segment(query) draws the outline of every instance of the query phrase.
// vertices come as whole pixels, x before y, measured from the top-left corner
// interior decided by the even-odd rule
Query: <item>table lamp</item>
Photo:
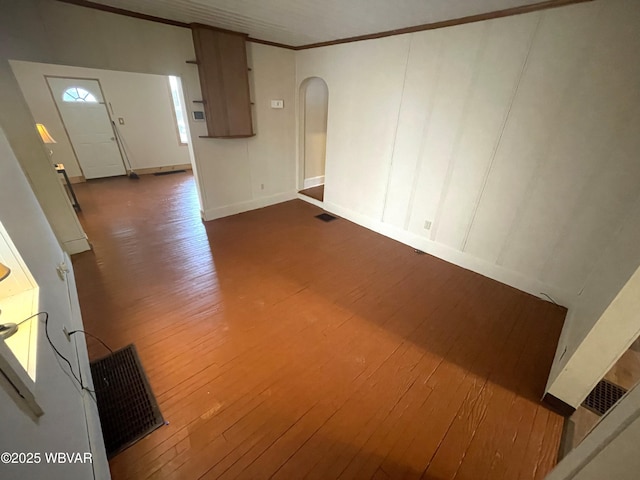
[[[17,331],[17,325],[14,323],[8,323],[6,324],[0,324],[0,338],[4,339],[8,338],[12,335]],[[6,279],[10,275],[11,271],[6,265],[0,263],[0,282]],[[1,316],[1,310],[0,313]]]
[[[37,123],[36,128],[43,142],[44,143],[48,145],[57,143],[54,139],[50,134],[44,124]],[[50,157],[53,157],[53,150],[49,148],[49,153]]]

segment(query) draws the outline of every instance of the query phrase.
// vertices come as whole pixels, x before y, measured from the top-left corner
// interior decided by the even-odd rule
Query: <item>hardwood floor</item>
[[[298,200],[202,224],[191,175],[144,176],[138,181],[120,178],[89,182],[75,187],[83,208],[81,219],[95,250],[73,256],[85,328],[116,348],[135,342],[167,424],[110,461],[113,479],[330,478],[519,479],[543,479],[555,463],[563,419],[539,404],[565,313],[561,308],[415,250],[341,219],[326,224],[313,217],[322,210]],[[88,338],[90,354],[94,359],[105,352]]]
[[[299,193],[315,199],[321,201],[323,201],[324,195],[324,185],[318,185],[320,186],[312,187],[308,188],[300,191]]]

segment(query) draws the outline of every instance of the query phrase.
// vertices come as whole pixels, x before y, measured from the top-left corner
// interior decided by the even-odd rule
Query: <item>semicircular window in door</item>
[[[86,102],[97,103],[97,99],[93,94],[86,90],[80,87],[72,87],[65,90],[61,99],[65,102]]]

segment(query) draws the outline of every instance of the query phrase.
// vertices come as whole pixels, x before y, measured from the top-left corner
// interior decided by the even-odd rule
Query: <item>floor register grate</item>
[[[91,368],[96,398],[107,455],[110,459],[165,423],[141,364],[135,346],[131,344],[101,359],[91,362]]]
[[[582,405],[591,411],[601,416],[605,414],[609,409],[613,407],[618,400],[627,392],[627,390],[606,380],[601,380],[592,391],[585,400]]]
[[[317,218],[325,222],[329,222],[337,219],[337,217],[327,213],[323,213],[315,216]]]

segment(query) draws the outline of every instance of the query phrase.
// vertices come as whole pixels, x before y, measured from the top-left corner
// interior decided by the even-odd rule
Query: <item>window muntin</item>
[[[80,87],[72,87],[65,90],[61,99],[65,102],[78,102],[97,103],[97,100],[95,96],[87,90]]]

